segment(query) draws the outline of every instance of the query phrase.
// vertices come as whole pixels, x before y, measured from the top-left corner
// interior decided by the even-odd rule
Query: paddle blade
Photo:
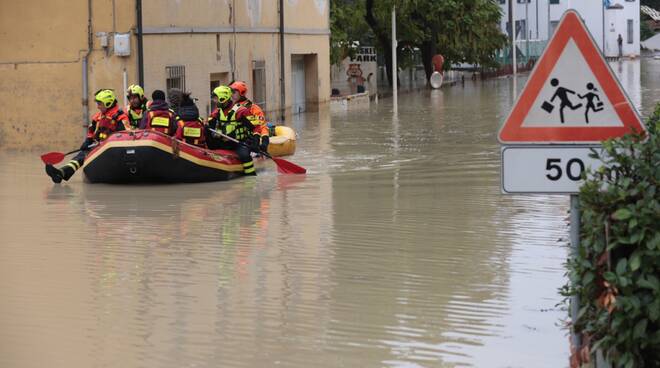
[[[65,157],[64,153],[58,152],[50,152],[45,154],[41,155],[41,160],[46,164],[54,165],[62,161]]]
[[[279,173],[286,174],[306,174],[306,169],[293,163],[286,160],[280,158],[272,157],[272,160],[276,163]]]

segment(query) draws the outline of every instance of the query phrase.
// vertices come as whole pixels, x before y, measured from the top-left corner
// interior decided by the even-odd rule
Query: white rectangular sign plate
[[[502,146],[501,175],[503,193],[508,194],[524,193],[531,194],[569,194],[578,193],[583,182],[581,178],[582,174],[587,168],[596,169],[602,165],[601,161],[589,157],[592,148],[601,151],[600,146],[553,146]]]

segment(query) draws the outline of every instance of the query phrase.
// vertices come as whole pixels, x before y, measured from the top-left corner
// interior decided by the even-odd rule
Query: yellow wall
[[[52,0],[47,2],[0,2],[0,62],[1,83],[0,94],[0,149],[36,149],[69,150],[78,146],[83,135],[82,60],[87,48],[87,23],[88,13],[87,0]],[[122,88],[121,72],[125,68],[133,80],[135,73],[135,62],[133,57],[128,58],[118,57],[102,50],[95,36],[94,49],[90,55],[89,84],[90,94],[102,87],[115,88],[119,93]],[[134,3],[130,1],[117,1],[113,13],[112,0],[94,0],[92,10],[93,32],[129,32],[134,23]],[[91,102],[92,114],[96,106]]]
[[[0,76],[0,148],[17,148],[28,144],[45,145],[49,141],[54,141],[42,127],[48,126],[51,130],[55,127],[54,121],[48,121],[58,115],[60,122],[57,130],[62,130],[63,134],[58,134],[53,144],[66,144],[64,136],[79,133],[81,124],[80,95],[81,88],[80,55],[79,50],[84,46],[86,39],[85,33],[77,31],[75,26],[73,32],[68,22],[69,17],[86,17],[86,11],[73,9],[71,14],[65,14],[57,9],[64,6],[67,1],[62,0],[42,3],[0,1]],[[44,19],[52,20],[44,24]]]
[[[84,0],[52,0],[47,2],[0,2],[0,144],[0,149],[33,149],[66,151],[77,147],[83,136],[83,100],[82,91],[83,59],[87,50],[87,34],[88,2]],[[199,99],[200,113],[205,114],[209,98],[209,77],[211,73],[228,73],[231,79],[230,51],[236,38],[235,79],[246,81],[252,89],[252,60],[264,60],[266,65],[266,93],[268,110],[279,109],[280,88],[279,17],[276,0],[143,0],[143,28],[158,30],[144,36],[144,64],[146,92],[149,97],[155,88],[165,89],[165,65],[186,65],[186,87]],[[96,111],[92,93],[101,88],[110,88],[116,90],[119,103],[123,104],[123,71],[127,74],[129,84],[137,83],[137,38],[131,35],[131,56],[117,57],[113,52],[113,38],[109,38],[110,48],[102,49],[98,32],[111,34],[133,32],[136,25],[135,0],[114,0],[98,0],[92,0],[93,49],[89,56],[88,79],[89,117]],[[328,0],[285,0],[285,62],[286,106],[291,106],[291,54],[316,54],[318,71],[317,90],[308,94],[308,102],[328,102],[330,89],[329,68]],[[236,27],[239,31],[234,37],[230,15],[230,4],[235,4]],[[185,28],[196,28],[194,33],[164,34],[160,31],[169,29],[178,32]]]

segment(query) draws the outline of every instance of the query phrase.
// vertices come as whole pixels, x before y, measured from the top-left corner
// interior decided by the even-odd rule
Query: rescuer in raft
[[[217,95],[218,103],[218,109],[213,112],[208,120],[208,128],[219,131],[223,134],[240,142],[238,143],[234,142],[216,134],[210,131],[208,135],[208,144],[210,149],[220,149],[235,150],[243,166],[243,171],[245,175],[256,175],[254,164],[250,151],[260,152],[260,135],[254,132],[254,125],[248,120],[249,110],[242,106],[233,102],[231,98],[233,92],[231,88],[223,85],[218,87],[213,90],[213,94]]]
[[[177,128],[176,116],[173,110],[170,109],[168,104],[165,99],[165,93],[161,90],[155,90],[152,94],[152,102],[144,115],[139,127],[141,129],[155,130],[168,135],[173,136],[175,135]]]
[[[134,84],[129,86],[126,92],[129,103],[125,108],[130,123],[131,129],[137,129],[140,123],[143,119],[144,112],[148,109],[151,104],[148,100],[144,95],[144,91],[142,87]]]
[[[251,139],[258,141],[256,142],[252,142],[253,145],[258,145],[262,151],[267,152],[269,141],[269,131],[263,110],[256,104],[247,98],[248,89],[246,83],[242,81],[236,81],[229,86],[232,90],[232,101],[236,104],[245,107],[248,111],[246,118],[250,121],[253,126]]]
[[[95,100],[99,111],[93,116],[88,128],[86,138],[80,148],[80,152],[64,166],[57,168],[52,165],[47,164],[45,168],[46,172],[51,178],[54,183],[59,183],[63,180],[68,181],[83,164],[84,160],[90,149],[91,145],[104,140],[116,131],[126,130],[130,130],[130,124],[128,116],[124,113],[118,105],[115,93],[109,89],[101,89],[95,93]]]
[[[183,93],[178,112],[177,131],[176,129],[175,138],[183,141],[189,144],[197,146],[202,148],[206,148],[205,129],[204,121],[200,118],[198,109],[189,93]]]

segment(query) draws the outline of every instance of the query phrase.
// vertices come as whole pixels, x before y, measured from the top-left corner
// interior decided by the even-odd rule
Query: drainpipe
[[[88,95],[88,60],[93,48],[92,14],[92,0],[88,0],[88,31],[88,48],[85,53],[82,60],[82,110],[83,126],[86,127],[89,122]]]
[[[548,0],[547,7],[547,24],[548,28],[547,41],[549,41],[551,37],[551,29],[550,10],[550,0]]]
[[[126,68],[123,69],[122,78],[123,87],[122,91],[127,91],[128,87],[127,82],[128,84],[128,77]],[[123,106],[128,106],[128,100],[127,93],[123,93]]]
[[[517,31],[516,26],[516,14],[515,16],[516,5],[513,0],[510,0],[510,13],[509,15],[511,20],[512,40],[512,64],[513,70],[512,68],[513,76],[513,93],[514,101],[517,96],[517,58],[516,35]]]
[[[284,122],[285,118],[285,61],[284,38],[284,0],[279,0],[279,6],[280,14],[279,25],[280,47],[280,101],[281,121]]]
[[[535,23],[536,27],[536,39],[538,42],[539,38],[539,1],[541,0],[536,0],[535,6],[536,14],[536,19]]]
[[[235,72],[236,70],[236,50],[237,46],[236,35],[236,29],[235,0],[232,0],[231,9],[232,30],[233,36],[233,41],[231,49],[231,77],[232,81],[236,80]]]
[[[605,12],[606,6],[605,4],[601,4],[602,22],[602,52],[603,56],[606,56],[605,49]]]
[[[144,82],[144,73],[143,50],[143,36],[142,13],[142,0],[136,0],[137,31],[138,65],[138,75],[139,83],[142,88],[146,88]]]

